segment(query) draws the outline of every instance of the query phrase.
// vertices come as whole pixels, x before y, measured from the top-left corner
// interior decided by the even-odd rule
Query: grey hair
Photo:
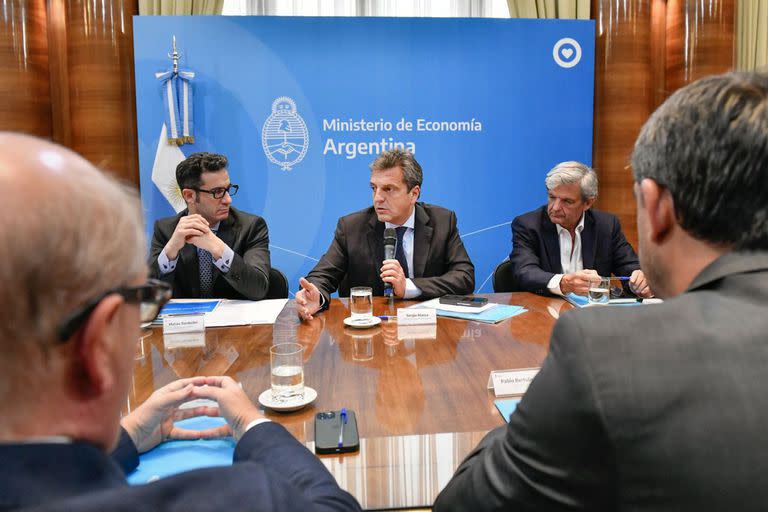
[[[590,167],[582,163],[574,161],[566,161],[558,164],[551,169],[546,175],[545,182],[547,190],[552,190],[558,186],[576,183],[580,185],[582,199],[585,200],[596,198],[598,194],[598,178],[596,172]]]
[[[642,128],[632,155],[632,164],[635,180],[639,182],[648,178],[667,188],[673,199],[676,217],[681,227],[695,238],[717,245],[730,246],[738,250],[765,250],[768,246],[768,73],[730,73],[703,78],[678,90],[659,107]]]
[[[396,167],[400,167],[403,173],[403,177],[408,191],[412,190],[415,185],[421,187],[423,179],[423,173],[420,165],[411,152],[398,148],[394,148],[380,154],[370,165],[371,171],[390,169]]]

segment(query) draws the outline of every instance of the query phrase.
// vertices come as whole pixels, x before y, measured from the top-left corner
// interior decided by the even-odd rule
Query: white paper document
[[[276,320],[288,301],[288,299],[270,299],[268,300],[255,301],[239,300],[222,300],[218,307],[214,311],[205,314],[205,327],[217,327],[260,324],[274,324]]]
[[[481,313],[498,305],[495,303],[487,303],[481,307],[459,306],[455,305],[443,304],[439,303],[439,298],[436,298],[407,307],[409,308],[432,308],[440,310],[461,313]]]

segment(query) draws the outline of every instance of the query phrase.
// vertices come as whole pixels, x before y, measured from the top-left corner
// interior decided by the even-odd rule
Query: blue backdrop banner
[[[233,206],[263,216],[269,225],[272,262],[288,276],[291,292],[329,247],[338,217],[371,205],[369,163],[382,151],[397,146],[413,151],[424,170],[421,200],[456,210],[463,240],[476,267],[476,292],[491,292],[491,271],[510,253],[511,219],[546,202],[544,175],[557,161],[576,160],[591,164],[593,123],[594,22],[565,20],[259,17],[191,16],[138,16],[134,18],[135,69],[141,189],[149,237],[155,219],[173,214],[180,204],[174,177],[175,163],[196,150],[222,153],[229,157],[231,182],[241,186]],[[193,72],[194,143],[177,147],[166,142],[163,87],[155,74],[172,68],[168,56],[174,35],[181,54],[180,68]]]

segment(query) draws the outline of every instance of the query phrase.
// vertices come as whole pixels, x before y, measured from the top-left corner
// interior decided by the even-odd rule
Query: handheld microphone
[[[386,228],[384,231],[383,241],[384,239],[384,259],[395,259],[397,238],[396,232],[394,228]],[[384,282],[384,296],[389,297],[393,296],[392,283]]]

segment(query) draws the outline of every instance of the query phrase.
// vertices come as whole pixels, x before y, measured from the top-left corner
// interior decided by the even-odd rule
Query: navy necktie
[[[203,249],[197,248],[199,264],[200,286],[200,294],[202,298],[208,298],[212,296],[213,280],[213,259],[211,253]],[[218,236],[217,230],[213,230],[214,235]]]
[[[400,264],[404,272],[406,278],[409,278],[409,269],[406,256],[404,251],[403,242],[403,238],[405,233],[408,228],[404,226],[399,227],[395,228],[397,236],[396,259]]]
[[[212,270],[213,262],[211,253],[203,249],[197,248],[199,262],[200,284],[200,294],[202,298],[206,298],[211,297],[213,282],[213,272]]]

